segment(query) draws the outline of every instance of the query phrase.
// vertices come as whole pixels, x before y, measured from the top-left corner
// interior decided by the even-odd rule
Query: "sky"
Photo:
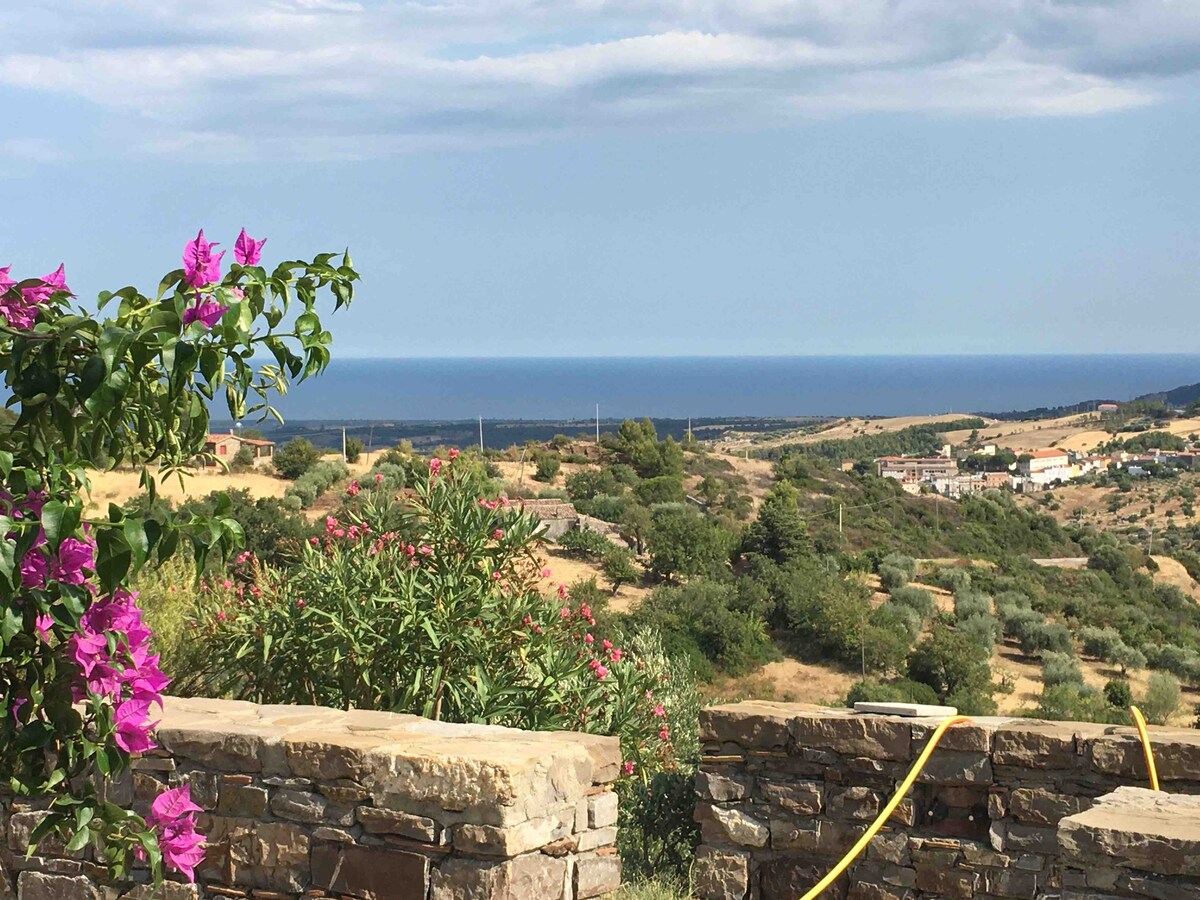
[[[69,285],[82,299],[132,282],[150,291],[199,228],[229,248],[241,227],[266,238],[266,262],[348,247],[363,278],[354,306],[330,321],[336,356],[353,357],[1192,352],[1200,277],[1200,3],[1190,0],[523,0],[388,2],[338,0],[29,0],[0,6],[0,261],[23,278],[66,264]]]

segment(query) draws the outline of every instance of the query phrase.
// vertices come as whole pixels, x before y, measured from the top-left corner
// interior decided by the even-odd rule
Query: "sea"
[[[1200,354],[1122,355],[1018,355],[693,357],[337,359],[337,355],[324,374],[296,386],[276,404],[286,418],[312,420],[509,420],[592,419],[598,403],[601,418],[643,417],[681,418],[923,415],[1020,410],[1072,404],[1092,400],[1125,401],[1144,394],[1200,382]]]

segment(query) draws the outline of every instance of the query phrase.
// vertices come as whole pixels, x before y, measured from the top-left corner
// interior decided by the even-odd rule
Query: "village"
[[[1195,468],[1200,452],[1190,440],[1184,450],[1149,449],[1144,452],[1115,451],[1107,454],[1081,453],[1053,447],[1030,450],[1017,454],[1017,459],[999,470],[965,471],[959,465],[969,458],[996,457],[999,451],[995,444],[987,444],[977,449],[956,449],[947,443],[939,456],[930,457],[883,456],[875,459],[876,474],[899,481],[907,493],[916,494],[933,492],[953,499],[995,489],[1008,489],[1018,493],[1033,493],[1102,473],[1122,470],[1131,478],[1146,477],[1164,468],[1190,470]]]

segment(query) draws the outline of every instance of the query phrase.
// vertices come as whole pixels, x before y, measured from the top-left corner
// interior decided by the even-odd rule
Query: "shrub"
[[[1034,629],[1042,626],[1045,622],[1045,616],[1031,609],[1012,606],[999,606],[1002,629],[1005,636],[1021,641],[1027,633]]]
[[[917,567],[915,560],[911,557],[900,553],[891,553],[881,559],[881,566],[891,566],[899,569],[906,575],[906,582],[915,579]]]
[[[1124,714],[1108,704],[1104,695],[1089,686],[1073,683],[1062,683],[1044,686],[1034,714],[1040,718],[1071,721],[1116,722],[1124,721]]]
[[[881,564],[879,571],[880,582],[883,589],[888,592],[892,592],[907,585],[910,579],[906,571],[896,566],[885,564]]]
[[[1051,650],[1066,653],[1073,653],[1074,645],[1069,630],[1060,623],[1049,623],[1044,621],[1039,624],[1032,624],[1027,627],[1019,639],[1022,653],[1027,656],[1034,656],[1043,651]]]
[[[1187,682],[1194,684],[1200,681],[1200,654],[1191,649],[1167,643],[1159,645],[1144,644],[1142,652],[1149,668],[1160,669],[1173,674]]]
[[[1178,679],[1170,674],[1162,672],[1151,672],[1146,693],[1139,706],[1147,721],[1153,724],[1164,725],[1179,707],[1181,700],[1180,684]]]
[[[305,509],[312,506],[318,498],[336,483],[348,477],[349,473],[345,464],[340,460],[323,460],[312,466],[286,489],[285,496],[297,496]]]
[[[580,528],[565,532],[558,540],[559,546],[570,555],[575,557],[601,559],[611,550],[615,548],[612,542],[598,532]]]
[[[977,616],[985,616],[990,617],[992,613],[992,604],[991,599],[988,595],[974,591],[965,591],[955,595],[954,602],[954,611],[957,619],[965,619]]]
[[[1127,679],[1110,679],[1104,686],[1104,694],[1106,701],[1110,706],[1123,711],[1129,708],[1133,702],[1132,690]]]
[[[1044,651],[1042,655],[1042,681],[1044,686],[1051,686],[1061,684],[1083,685],[1083,675],[1078,660],[1074,657],[1065,653],[1053,651]]]
[[[296,510],[288,508],[289,497],[285,496],[282,500],[274,498],[254,498],[246,488],[224,493],[214,493],[202,498],[188,500],[179,507],[179,517],[185,520],[202,519],[215,515],[219,509],[224,509],[230,517],[238,522],[244,534],[242,549],[271,565],[282,565],[294,562],[299,558],[301,544],[311,531],[311,527],[305,517],[294,514],[299,508],[298,498]]]
[[[552,482],[557,476],[561,467],[561,460],[555,453],[537,452],[533,457],[536,468],[533,479],[544,482]]]
[[[933,615],[935,607],[932,593],[927,590],[911,586],[906,586],[891,592],[891,601],[895,603],[909,607],[914,610],[923,622]]]
[[[984,648],[990,654],[999,638],[1001,629],[999,623],[995,617],[989,614],[974,614],[963,619],[959,619],[956,624],[956,630]]]
[[[276,470],[281,476],[290,480],[295,480],[305,473],[317,463],[321,454],[311,442],[302,437],[294,437],[281,447],[276,449],[273,456],[273,464]]]
[[[964,569],[952,567],[938,569],[934,574],[932,580],[935,585],[956,594],[971,587],[971,574]]]
[[[1122,643],[1120,634],[1115,628],[1107,627],[1102,628],[1091,626],[1085,626],[1079,630],[1078,636],[1083,645],[1083,652],[1088,656],[1107,661],[1111,661],[1114,650]]]
[[[253,469],[255,460],[254,451],[250,445],[241,445],[230,463],[230,472],[235,473],[241,473],[249,471]]]
[[[382,479],[376,482],[382,489],[392,492],[398,491],[406,487],[408,471],[405,466],[390,462],[378,461],[372,466],[371,477],[382,476]]]
[[[923,625],[923,621],[915,610],[908,606],[892,601],[888,601],[873,610],[870,619],[873,624],[883,628],[901,628],[907,635],[910,644],[919,634]]]
[[[345,461],[348,463],[356,463],[359,459],[365,447],[360,439],[351,436],[346,438],[345,445]]]
[[[575,502],[576,508],[580,512],[614,524],[620,522],[629,503],[628,498],[609,495],[600,495],[591,500]]]
[[[631,583],[639,580],[640,574],[634,563],[632,554],[627,549],[615,547],[610,545],[610,549],[605,553],[602,563],[602,569],[606,578],[610,581],[614,595],[618,592],[622,584]]]
[[[660,476],[647,479],[636,485],[634,492],[638,502],[646,506],[652,506],[665,503],[682,503],[685,499],[682,479],[677,476]]]
[[[1105,661],[1118,666],[1124,675],[1133,670],[1145,669],[1147,662],[1145,655],[1140,651],[1123,642],[1119,642],[1111,650]]]

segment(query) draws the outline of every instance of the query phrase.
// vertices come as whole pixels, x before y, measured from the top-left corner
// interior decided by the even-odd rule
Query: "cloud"
[[[0,86],[48,97],[59,95],[87,102],[121,125],[121,146],[146,153],[243,159],[268,154],[313,158],[387,155],[415,148],[466,146],[626,128],[763,128],[811,117],[883,111],[976,116],[1071,116],[1099,114],[1148,104],[1194,80],[1200,67],[1200,5],[1186,0],[861,0],[369,0],[214,0],[202,5],[175,0],[45,0],[35,9],[0,13],[0,49],[0,73]]]

